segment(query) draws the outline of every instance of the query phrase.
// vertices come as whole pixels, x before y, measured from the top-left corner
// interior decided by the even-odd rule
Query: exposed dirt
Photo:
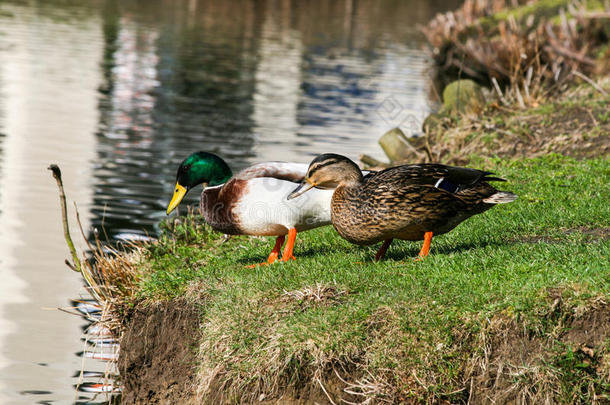
[[[581,227],[565,229],[563,232],[564,236],[533,235],[527,235],[513,238],[509,241],[516,243],[530,243],[534,244],[539,243],[560,243],[566,240],[568,235],[573,234],[582,234],[586,240],[592,242],[596,242],[610,239],[610,227],[602,227],[592,228],[583,226]]]
[[[428,131],[427,136],[408,138],[408,146],[404,146],[396,155],[400,155],[402,159],[387,163],[381,162],[362,154],[361,159],[366,167],[378,169],[399,164],[422,162],[437,162],[456,165],[469,165],[471,157],[490,157],[495,156],[506,159],[532,158],[555,153],[581,159],[610,155],[610,114],[607,108],[609,98],[590,87],[579,87],[535,108],[523,109],[503,107],[497,104],[491,104],[479,115],[463,115],[458,118],[435,114],[436,118],[424,121],[424,127]],[[610,91],[610,77],[599,81],[607,91]]]
[[[123,384],[123,390],[120,404],[207,404],[246,403],[238,398],[228,397],[222,385],[224,381],[213,381],[206,397],[201,399],[197,394],[196,376],[198,332],[201,325],[201,315],[194,304],[185,300],[173,300],[138,306],[127,313],[122,322],[122,331],[119,370]],[[310,405],[331,403],[328,398],[356,401],[357,397],[344,392],[346,385],[334,373],[328,372],[322,379],[324,384],[304,384],[293,387],[280,389],[281,394],[273,397],[259,396],[255,402],[264,405],[278,404],[287,405]]]
[[[585,378],[591,377],[591,381],[600,376],[606,375],[610,370],[604,368],[605,347],[610,337],[610,304],[603,301],[593,301],[581,313],[570,311],[562,314],[561,299],[557,298],[549,310],[548,317],[560,317],[558,339],[534,333],[515,322],[506,318],[492,320],[489,333],[481,343],[482,352],[472,357],[472,361],[476,370],[471,376],[471,389],[469,395],[469,404],[510,403],[556,403],[563,384],[582,382],[585,387],[594,391],[601,403],[609,403],[603,388],[593,383],[585,383]],[[560,364],[569,353],[574,353],[574,373],[576,381],[567,380],[566,374],[572,371],[570,365]]]
[[[589,228],[587,227],[579,227],[574,230],[575,232],[579,232],[586,235],[591,236],[589,237],[602,240],[606,240],[610,238],[610,227]]]
[[[533,156],[553,152],[578,158],[594,157],[607,155],[610,150],[610,121],[607,114],[607,106],[602,104],[594,104],[588,105],[584,103],[580,105],[556,105],[554,111],[546,114],[535,114],[511,120],[509,128],[521,129],[526,136],[522,142],[522,147],[516,150],[523,149],[524,156]]]
[[[471,378],[472,387],[469,396],[469,402],[473,404],[481,404],[498,403],[505,404],[518,402],[523,393],[516,384],[516,377],[532,369],[543,360],[545,351],[543,339],[530,336],[510,321],[505,322],[501,325],[496,325],[495,333],[489,336],[489,341],[482,347],[483,353],[480,358],[475,357],[475,362],[479,368]]]
[[[592,308],[588,308],[585,312],[571,321],[568,329],[561,337],[562,341],[570,344],[593,349],[599,349],[604,343],[604,341],[610,337],[610,303],[601,302]]]
[[[430,154],[434,160],[455,164],[467,164],[470,155],[485,156],[498,156],[504,158],[529,158],[555,153],[580,158],[588,158],[600,156],[607,156],[610,152],[610,121],[602,106],[597,104],[567,105],[558,102],[549,112],[519,112],[489,111],[482,117],[470,121],[466,120],[459,125],[451,123],[447,126],[438,128],[430,135]]]
[[[474,404],[507,403],[556,403],[566,382],[566,373],[571,367],[560,363],[572,351],[576,359],[574,377],[577,382],[586,379],[585,387],[603,400],[603,387],[598,384],[599,376],[609,373],[607,347],[610,336],[610,304],[600,299],[594,300],[581,307],[565,308],[561,298],[561,289],[549,293],[553,302],[542,316],[552,327],[545,332],[532,330],[512,317],[501,315],[492,318],[478,336],[465,337],[461,346],[466,356],[462,377],[463,385],[459,390],[463,394],[458,401]],[[213,382],[205,398],[197,398],[195,377],[196,344],[200,323],[200,315],[195,306],[181,299],[152,305],[135,307],[124,319],[119,366],[124,384],[122,404],[213,404],[246,403],[235,397],[227,397],[221,381]],[[343,372],[340,379],[334,372],[326,372],[321,379],[278,389],[280,394],[272,397],[261,395],[253,402],[261,404],[310,405],[343,401],[358,402],[364,398],[346,392],[346,381],[358,381],[357,372]],[[406,388],[418,393],[421,387],[416,384],[412,387],[395,387],[380,401],[369,403],[416,403],[420,401],[411,395],[403,396],[400,392]]]
[[[195,390],[194,380],[196,363],[196,351],[200,321],[200,315],[195,305],[184,300],[175,300],[168,302],[160,302],[150,305],[140,305],[129,311],[127,316],[123,319],[122,335],[120,341],[120,356],[118,365],[123,385],[122,404],[179,404],[188,403],[194,398]]]

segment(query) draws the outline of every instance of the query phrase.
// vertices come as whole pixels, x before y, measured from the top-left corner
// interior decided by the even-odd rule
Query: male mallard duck
[[[178,167],[175,191],[167,209],[168,215],[178,206],[188,191],[200,184],[204,187],[200,202],[200,211],[206,221],[214,230],[228,234],[237,235],[277,236],[275,245],[265,264],[271,264],[277,259],[287,234],[288,239],[281,261],[293,259],[293,249],[297,232],[303,231],[330,224],[330,202],[333,190],[316,190],[308,199],[289,201],[285,198],[303,179],[307,170],[307,164],[279,162],[269,162],[253,165],[232,176],[232,172],[226,162],[214,154],[205,152],[196,152],[187,157]]]
[[[314,188],[335,188],[331,203],[331,218],[334,227],[343,238],[355,244],[368,245],[384,241],[376,256],[376,261],[382,258],[394,238],[414,241],[425,240],[419,256],[428,256],[432,236],[448,232],[470,216],[483,212],[499,203],[509,203],[516,199],[518,195],[493,188],[487,181],[506,181],[496,177],[489,177],[492,173],[469,168],[455,167],[438,164],[418,164],[393,167],[366,176],[366,181],[357,165],[346,157],[335,154],[323,154],[313,160],[302,183],[287,198],[292,199]]]

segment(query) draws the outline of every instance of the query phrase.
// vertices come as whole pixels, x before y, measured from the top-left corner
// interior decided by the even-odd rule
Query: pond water
[[[55,162],[62,168],[68,199],[77,203],[87,238],[95,226],[112,241],[156,234],[173,188],[176,165],[188,154],[197,150],[213,151],[224,157],[235,170],[264,159],[308,162],[321,152],[339,152],[355,159],[362,153],[384,159],[376,140],[387,130],[399,125],[406,133],[419,131],[421,121],[434,105],[429,75],[429,56],[417,28],[437,12],[455,8],[458,2],[413,0],[277,1],[154,0],[150,1],[5,0],[0,2],[0,403],[69,403],[83,401],[73,389],[75,371],[104,368],[80,358],[83,320],[54,309],[69,306],[69,299],[86,295],[80,277],[62,264],[68,253],[63,241],[56,185],[46,167]],[[196,202],[196,192],[186,202]]]

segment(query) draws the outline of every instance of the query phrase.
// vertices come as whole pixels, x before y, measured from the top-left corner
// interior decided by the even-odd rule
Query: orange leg
[[[293,250],[296,238],[297,232],[295,228],[291,228],[288,233],[288,237],[286,245],[284,249],[283,255],[281,261],[285,262],[291,259],[295,260],[294,256],[293,255]]]
[[[425,232],[424,238],[424,242],[421,250],[419,254],[419,259],[426,257],[429,253],[430,246],[433,235],[433,232]]]
[[[375,256],[375,261],[378,261],[382,259],[385,255],[389,247],[393,240],[392,238],[385,240],[384,242],[378,251]]]
[[[269,255],[267,261],[259,264],[249,265],[245,267],[249,268],[254,268],[257,266],[262,266],[271,264],[275,262],[279,255],[280,251],[285,239],[285,236],[281,235],[283,236],[278,236],[276,240],[275,245],[272,251]]]
[[[275,245],[272,251],[269,255],[268,257],[267,264],[271,264],[274,263],[279,256],[280,251],[283,244],[285,240],[285,236],[282,235],[277,237]]]

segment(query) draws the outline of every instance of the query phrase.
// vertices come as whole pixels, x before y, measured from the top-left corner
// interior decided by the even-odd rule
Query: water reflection
[[[55,161],[64,169],[66,186],[75,200],[79,202],[84,224],[88,225],[90,202],[93,196],[91,162],[95,157],[95,139],[93,134],[99,120],[96,101],[99,76],[97,68],[102,40],[99,19],[68,3],[62,8],[51,7],[46,3],[33,5],[15,3],[2,3],[0,46],[1,110],[0,131],[7,134],[2,143],[0,186],[0,280],[0,344],[2,355],[0,361],[0,403],[30,403],[34,401],[57,400],[70,401],[75,397],[67,378],[71,371],[80,367],[81,361],[73,355],[79,342],[79,319],[49,308],[68,305],[68,297],[78,295],[81,284],[79,278],[67,271],[63,263],[67,252],[62,240],[56,186],[45,167]]]
[[[183,157],[198,149],[218,152],[236,169],[258,160],[290,160],[308,162],[316,153],[338,151],[355,158],[363,152],[382,158],[376,139],[387,130],[398,125],[408,132],[418,131],[422,119],[430,109],[427,78],[428,56],[423,50],[415,24],[427,20],[441,3],[413,1],[349,1],[341,2],[241,1],[219,2],[210,1],[150,2],[143,8],[134,3],[107,3],[104,18],[105,48],[103,97],[100,102],[101,113],[93,220],[95,225],[104,225],[111,237],[133,234],[154,234],[171,190],[176,166]],[[190,203],[198,197],[193,192]]]
[[[380,134],[397,125],[408,132],[419,131],[419,122],[430,108],[427,77],[428,58],[415,25],[427,21],[434,12],[456,6],[447,2],[415,0],[276,1],[232,0],[152,0],[147,2],[110,0],[1,1],[0,8],[0,132],[0,173],[0,402],[74,401],[72,374],[82,363],[72,354],[81,350],[79,320],[55,311],[41,311],[41,307],[60,307],[79,293],[80,280],[62,265],[67,253],[62,240],[56,189],[45,166],[54,161],[62,166],[69,198],[78,202],[84,225],[104,229],[111,240],[155,233],[172,189],[177,163],[197,148],[221,154],[236,169],[259,160],[289,160],[308,162],[316,153],[336,151],[356,158],[361,152],[384,158],[376,142]]]

